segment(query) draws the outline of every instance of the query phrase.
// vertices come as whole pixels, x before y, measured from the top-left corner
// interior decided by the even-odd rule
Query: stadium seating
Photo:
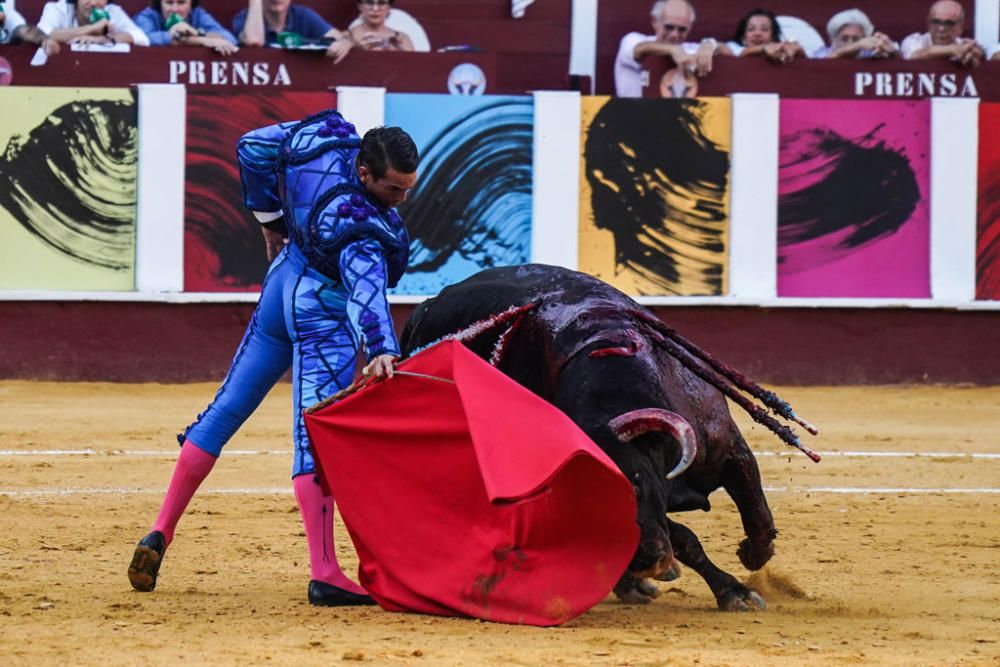
[[[827,39],[826,24],[832,15],[844,9],[858,8],[866,12],[877,28],[899,41],[910,33],[926,29],[924,19],[932,0],[845,0],[839,3],[832,3],[827,0],[693,0],[698,15],[690,39],[697,40],[706,37],[714,37],[725,42],[732,37],[740,18],[751,9],[764,6],[778,14],[802,19],[812,25],[823,39]],[[653,0],[615,0],[615,2],[599,2],[596,54],[596,92],[609,95],[613,89],[613,65],[620,39],[628,32],[636,31],[648,34],[651,30],[649,15]],[[972,0],[963,0],[968,17],[973,16],[975,4]]]

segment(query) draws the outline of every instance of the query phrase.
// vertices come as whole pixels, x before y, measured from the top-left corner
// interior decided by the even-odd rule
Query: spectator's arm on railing
[[[22,24],[13,30],[11,37],[11,43],[14,44],[21,42],[33,43],[42,48],[47,55],[54,55],[59,53],[60,49],[59,43],[43,32],[37,26],[26,24]]]
[[[265,46],[265,30],[263,14],[263,4],[262,0],[249,0],[244,25],[238,35],[239,43],[249,46]]]

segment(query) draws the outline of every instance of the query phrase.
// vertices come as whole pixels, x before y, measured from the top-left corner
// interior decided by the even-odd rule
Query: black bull
[[[449,288],[419,306],[405,325],[401,342],[405,355],[453,333],[481,357],[492,360],[500,370],[562,410],[606,452],[634,484],[638,502],[639,548],[614,591],[625,601],[646,602],[657,593],[645,577],[671,578],[677,574],[674,558],[698,572],[709,585],[721,610],[743,610],[765,606],[759,595],[710,562],[694,532],[668,517],[667,513],[710,509],[709,494],[723,487],[738,507],[745,534],[737,553],[747,569],[758,570],[772,557],[776,530],[763,492],[756,460],[729,413],[723,392],[784,439],[818,460],[789,430],[742,394],[750,393],[777,414],[816,431],[795,416],[787,404],[689,343],[626,295],[593,277],[558,267],[531,265],[487,270]]]

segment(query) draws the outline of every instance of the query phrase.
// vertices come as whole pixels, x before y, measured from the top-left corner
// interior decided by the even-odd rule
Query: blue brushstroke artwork
[[[464,96],[417,94],[391,94],[386,96],[385,125],[398,125],[410,133],[422,153],[418,182],[408,201],[399,208],[411,238],[410,269],[392,293],[399,295],[435,295],[443,288],[486,268],[530,262],[531,251],[533,99],[526,96]]]

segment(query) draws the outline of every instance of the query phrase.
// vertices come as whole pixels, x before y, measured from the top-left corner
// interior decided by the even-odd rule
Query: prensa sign
[[[275,87],[287,87],[293,83],[286,66],[281,63],[255,62],[184,60],[170,60],[168,82],[192,85]]]
[[[892,72],[862,72],[854,72],[854,95],[864,97],[908,97],[921,98],[938,96],[949,97],[979,97],[979,93],[972,75],[967,73],[935,73],[902,71]]]

